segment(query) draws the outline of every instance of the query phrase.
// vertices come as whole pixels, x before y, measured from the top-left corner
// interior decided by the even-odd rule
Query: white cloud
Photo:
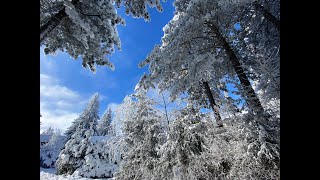
[[[40,127],[41,132],[49,127],[58,128],[64,131],[71,125],[71,122],[79,116],[85,105],[88,101],[88,97],[83,97],[77,92],[67,87],[61,85],[58,80],[53,77],[46,74],[40,74],[40,111],[42,115],[40,119],[42,123]]]
[[[42,97],[58,99],[74,99],[79,98],[79,94],[77,92],[73,91],[66,87],[59,85],[59,82],[55,79],[49,76],[44,74],[40,74],[40,96]]]
[[[57,128],[62,130],[63,133],[71,124],[71,122],[79,116],[79,114],[75,113],[69,112],[62,114],[56,115],[58,114],[53,113],[48,110],[42,110],[41,112],[42,116],[40,119],[42,124],[41,125],[40,132],[50,127],[52,127],[55,129]]]

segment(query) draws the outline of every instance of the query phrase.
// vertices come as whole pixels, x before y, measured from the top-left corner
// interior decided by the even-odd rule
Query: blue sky
[[[121,41],[122,47],[122,51],[117,51],[108,57],[115,66],[115,72],[106,67],[97,67],[97,71],[94,75],[90,70],[82,68],[80,58],[76,61],[66,53],[58,52],[54,56],[44,55],[42,47],[40,50],[40,111],[44,117],[39,118],[42,121],[41,130],[46,129],[50,126],[64,130],[69,127],[71,123],[82,111],[92,95],[97,91],[100,95],[100,115],[109,107],[114,108],[117,104],[121,103],[124,97],[129,94],[133,93],[135,86],[144,72],[148,72],[148,67],[138,68],[138,63],[144,59],[156,44],[160,43],[163,32],[162,28],[171,20],[173,16],[174,8],[171,1],[168,1],[163,4],[163,12],[159,12],[154,8],[149,9],[152,21],[146,22],[142,19],[133,18],[124,14],[124,8],[118,9],[118,13],[126,20],[126,26],[118,25],[118,31]]]

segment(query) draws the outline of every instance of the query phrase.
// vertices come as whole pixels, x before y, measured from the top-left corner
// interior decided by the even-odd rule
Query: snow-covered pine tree
[[[176,119],[170,125],[169,135],[166,142],[161,147],[159,153],[161,156],[156,166],[155,171],[156,176],[154,179],[160,180],[163,179],[186,180],[197,179],[212,179],[213,175],[209,167],[212,163],[208,152],[209,144],[207,144],[206,140],[211,138],[208,133],[208,127],[212,127],[211,121],[204,121],[204,115],[199,111],[199,107],[195,107],[188,103],[188,106],[180,110],[176,111]]]
[[[132,14],[133,17],[143,17],[147,20],[150,20],[150,16],[147,10],[147,6],[156,7],[159,11],[163,11],[159,0],[140,0],[138,1],[126,0],[52,0],[40,0],[40,45],[46,45],[44,50],[46,54],[53,54],[58,50],[65,51],[72,57],[75,59],[82,58],[82,64],[85,68],[89,67],[93,71],[95,71],[95,65],[105,65],[114,70],[114,66],[105,56],[114,52],[114,45],[119,49],[121,49],[120,41],[116,27],[119,24],[125,25],[124,19],[117,15],[117,12],[114,5],[117,4],[118,8],[122,5],[125,6],[127,14]]]
[[[75,59],[82,58],[82,64],[84,68],[89,68],[93,71],[95,71],[95,65],[105,65],[113,69],[115,68],[109,60],[105,58],[105,55],[110,54],[114,51],[114,44],[120,49],[121,46],[116,27],[119,24],[124,24],[124,20],[118,16],[112,2],[104,0],[88,0],[84,1],[76,0],[69,1],[65,0],[63,1],[59,1],[60,6],[59,11],[52,13],[45,13],[45,15],[40,14],[41,17],[47,15],[46,18],[40,18],[40,42],[45,45],[44,50],[46,54],[53,54],[58,50],[65,51],[72,57]]]
[[[258,0],[250,3],[247,7],[237,12],[232,19],[229,26],[225,28],[230,30],[229,34],[234,34],[231,36],[226,36],[237,56],[241,57],[243,68],[251,82],[253,88],[260,100],[261,104],[265,111],[272,116],[268,118],[268,121],[264,121],[264,118],[256,118],[260,125],[261,140],[267,142],[274,142],[279,141],[279,133],[274,133],[279,130],[280,124],[280,106],[279,102],[280,96],[280,29],[278,22],[280,18],[280,0],[274,0],[260,1]],[[267,135],[268,133],[273,134],[274,137]],[[235,29],[235,25],[239,26]]]
[[[162,46],[157,45],[144,61],[139,64],[140,68],[149,63],[149,68],[150,74],[142,77],[138,86],[147,88],[152,87],[156,83],[161,91],[168,90],[170,93],[171,100],[175,100],[182,92],[187,92],[191,99],[197,99],[197,103],[203,103],[203,98],[207,96],[209,103],[215,114],[215,118],[217,122],[221,119],[219,112],[219,108],[215,102],[218,97],[216,85],[218,81],[227,71],[225,66],[220,59],[215,57],[215,53],[219,51],[205,51],[212,40],[204,35],[201,28],[202,24],[192,18],[188,19],[182,14],[176,14],[172,20],[163,28],[164,32],[164,36],[162,38]]]
[[[127,99],[125,103],[130,103],[125,107],[129,107],[132,109],[123,109],[123,111],[130,111],[131,115],[127,117],[123,123],[123,131],[125,135],[125,146],[126,150],[124,155],[124,159],[121,165],[117,178],[124,180],[139,179],[154,179],[155,177],[154,170],[159,157],[157,150],[159,146],[163,141],[164,137],[163,129],[160,122],[161,120],[158,114],[155,109],[153,109],[152,105],[154,102],[146,96],[146,92],[140,91],[133,95],[137,101]]]
[[[162,40],[162,46],[156,46],[146,59],[139,66],[143,66],[149,63],[150,65],[149,69],[151,74],[150,81],[160,83],[159,88],[169,88],[169,85],[175,84],[170,89],[174,96],[184,89],[198,86],[194,83],[199,83],[199,79],[205,82],[217,81],[213,84],[218,84],[218,80],[222,79],[226,75],[231,75],[236,74],[240,80],[241,85],[245,91],[246,99],[254,112],[263,112],[262,106],[251,85],[249,80],[242,67],[239,59],[224,36],[223,28],[233,15],[227,7],[230,7],[230,3],[217,0],[213,1],[175,0],[176,13],[175,17],[164,28],[165,34]],[[192,77],[192,84],[186,79],[188,76]],[[180,83],[172,80],[173,79],[179,79]],[[172,66],[167,66],[168,63]]]
[[[66,139],[67,141],[71,139],[71,137],[75,132],[77,127],[78,127],[80,119],[78,118],[73,121],[71,126],[66,130],[64,134],[66,137]]]
[[[83,163],[86,153],[87,149],[90,145],[90,137],[98,134],[97,129],[97,122],[99,118],[98,114],[99,106],[99,95],[97,92],[91,99],[87,106],[79,117],[76,121],[78,122],[73,124],[75,127],[74,133],[71,133],[70,139],[66,142],[64,149],[62,150],[56,163],[57,173],[60,174],[73,174],[76,169],[80,168]]]
[[[50,126],[49,128],[45,130],[40,134],[45,135],[46,135],[50,137],[54,134],[54,129]]]
[[[102,136],[111,135],[112,133],[111,134],[112,129],[111,125],[112,119],[112,110],[109,108],[104,114],[100,120],[97,127],[98,129],[99,135]]]
[[[66,130],[64,134],[66,135],[66,141],[68,141],[75,132],[76,130],[79,126],[80,125],[83,127],[89,127],[89,124],[92,120],[94,123],[94,127],[93,125],[94,131],[94,135],[97,135],[98,133],[97,127],[99,116],[98,117],[99,101],[99,94],[97,93],[95,93],[80,116],[72,122],[72,125]]]
[[[237,24],[239,28],[228,27],[233,35],[228,37],[228,41],[233,43],[231,44],[239,57],[242,57],[242,63],[248,75],[255,83],[255,91],[260,91],[259,95],[262,105],[271,100],[280,98],[280,32],[280,25],[278,29],[272,19],[276,20],[280,19],[280,0],[269,0],[267,1],[256,1],[245,9],[241,11],[242,17],[234,18],[230,26],[234,26],[233,24]],[[264,9],[261,11],[256,8],[256,5]],[[271,17],[265,14],[270,14]]]

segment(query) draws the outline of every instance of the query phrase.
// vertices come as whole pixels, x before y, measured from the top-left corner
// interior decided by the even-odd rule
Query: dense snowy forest
[[[148,70],[137,83],[133,93],[127,95],[115,110],[105,109],[101,117],[99,116],[100,98],[99,92],[95,93],[83,108],[82,112],[65,132],[50,127],[40,134],[40,179],[66,179],[99,178],[123,180],[171,180],[254,179],[280,179],[280,0],[176,0],[172,1],[148,0],[40,0],[40,44],[46,54],[65,52],[75,59],[81,59],[83,67],[95,73],[97,66],[106,66],[114,70],[115,66],[106,57],[114,52],[116,48],[121,49],[121,41],[117,29],[117,25],[125,25],[125,20],[117,12],[117,8],[125,8],[126,14],[134,18],[144,18],[146,24],[152,18],[148,10],[155,8],[161,13],[163,3],[172,3],[175,8],[174,16],[163,29],[163,36],[160,44],[156,44],[152,50],[137,66],[141,68],[147,66]],[[147,93],[155,88],[162,102],[152,97]],[[180,106],[168,107],[168,103],[179,102]]]

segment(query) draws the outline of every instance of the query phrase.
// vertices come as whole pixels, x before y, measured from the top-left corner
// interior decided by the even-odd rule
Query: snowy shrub
[[[91,178],[109,178],[114,177],[114,173],[117,172],[119,165],[121,161],[121,156],[120,152],[114,152],[114,145],[117,149],[120,141],[119,137],[107,136],[92,136],[90,139],[90,145],[87,150],[84,159],[85,160],[82,166],[76,170],[74,174],[84,177]]]
[[[57,173],[60,174],[73,174],[75,170],[81,167],[84,162],[84,158],[86,154],[86,151],[90,144],[89,139],[92,135],[93,133],[93,129],[87,130],[82,129],[75,132],[75,134],[71,136],[71,139],[65,144],[65,148],[62,150],[56,163]]]
[[[42,144],[40,144],[40,167],[45,168],[52,168],[56,167],[54,166],[60,152],[64,146],[65,141],[64,140],[65,137],[60,135],[59,133],[52,132],[51,134],[47,134],[43,133],[44,134],[40,135],[40,139]],[[48,139],[47,143],[46,144],[46,139]]]

